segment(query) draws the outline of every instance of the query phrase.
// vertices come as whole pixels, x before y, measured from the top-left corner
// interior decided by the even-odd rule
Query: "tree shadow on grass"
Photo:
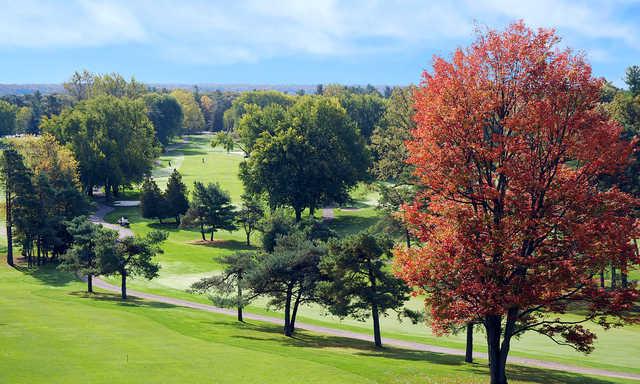
[[[148,224],[148,227],[153,229],[165,231],[170,232],[177,232],[181,230],[184,230],[184,228],[180,228],[178,224],[174,220],[168,222],[166,221],[162,223],[156,222],[158,221],[154,222]]]
[[[250,246],[246,245],[246,242],[235,240],[229,240],[223,239],[211,241],[203,241],[200,239],[194,239],[190,244],[220,249],[231,250],[254,250],[257,248],[254,246]]]
[[[47,285],[59,287],[68,285],[70,283],[79,280],[74,274],[57,269],[57,264],[47,264],[47,265],[32,267],[30,268],[23,265],[17,265],[13,268],[25,274],[33,277]]]
[[[376,348],[372,342],[335,336],[311,334],[304,332],[296,331],[292,337],[286,337],[282,335],[282,327],[277,325],[271,326],[253,325],[250,329],[260,332],[269,333],[271,337],[263,337],[244,335],[237,335],[231,336],[239,339],[259,341],[276,341],[284,346],[302,348],[327,349],[334,349],[339,348],[357,350],[357,355],[371,357],[412,361],[427,361],[438,364],[447,365],[463,365],[464,361],[462,357],[431,352],[408,350],[392,347]],[[274,337],[276,334],[283,337]]]
[[[184,156],[193,156],[197,155],[206,156],[209,152],[202,149],[198,149],[198,147],[193,146],[191,147],[185,147],[179,150]]]
[[[231,337],[245,340],[278,342],[284,346],[321,349],[328,348],[344,348],[357,350],[356,355],[384,359],[393,359],[411,361],[427,361],[435,364],[453,366],[466,366],[475,374],[488,376],[488,366],[485,362],[470,364],[465,363],[463,357],[432,352],[410,350],[392,347],[377,348],[370,342],[334,336],[312,334],[305,331],[296,331],[293,337],[282,337],[282,326],[276,325],[253,323],[228,323],[216,322],[216,325],[235,327],[241,326],[257,332],[266,333],[265,337],[246,335],[235,335]],[[590,377],[574,373],[515,365],[509,365],[507,369],[509,378],[515,381],[523,381],[542,384],[610,384],[615,382],[606,378]]]
[[[611,384],[615,382],[604,377],[590,377],[579,374],[561,371],[521,366],[517,365],[507,365],[507,375],[510,380],[526,381],[534,383],[545,384]],[[478,365],[477,373],[488,373],[488,369]]]
[[[331,229],[335,230],[337,233],[345,235],[355,233],[366,229],[370,227],[376,223],[380,219],[377,217],[345,216],[339,216],[329,221],[328,223]]]
[[[171,304],[141,299],[136,297],[130,296],[125,300],[122,300],[120,294],[107,292],[99,292],[89,293],[85,291],[73,291],[68,294],[76,297],[88,299],[99,302],[108,302],[115,303],[120,306],[131,307],[141,307],[161,309],[177,308],[179,307]]]

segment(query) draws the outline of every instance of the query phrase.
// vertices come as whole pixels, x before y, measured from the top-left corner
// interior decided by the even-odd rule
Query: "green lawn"
[[[120,301],[116,295],[104,293],[88,296],[83,292],[84,286],[70,275],[58,272],[49,267],[30,271],[14,270],[2,264],[0,272],[0,383],[302,383],[487,383],[486,363],[467,365],[458,357],[388,348],[381,351],[372,349],[369,343],[299,332],[294,339],[281,336],[280,327],[256,322],[241,324],[234,321],[233,317],[138,300]],[[632,381],[585,377],[561,372],[511,366],[509,372],[513,383],[585,383],[589,384],[628,383]]]
[[[158,159],[159,164],[153,171],[154,178],[161,188],[165,187],[168,177],[173,169],[177,168],[182,175],[184,182],[190,190],[196,180],[204,183],[217,182],[230,193],[234,202],[239,202],[242,191],[242,185],[237,175],[237,169],[244,156],[235,152],[229,153],[220,148],[215,148],[210,147],[211,135],[190,135],[181,140]]]

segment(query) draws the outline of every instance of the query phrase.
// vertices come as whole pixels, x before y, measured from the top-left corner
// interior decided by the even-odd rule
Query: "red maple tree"
[[[598,177],[617,172],[630,159],[631,144],[620,140],[621,127],[600,110],[598,102],[603,81],[594,77],[583,56],[558,47],[559,39],[553,30],[531,30],[519,21],[500,32],[491,30],[483,32],[469,48],[456,50],[450,61],[435,56],[432,73],[424,72],[422,84],[415,93],[416,127],[407,146],[422,190],[411,205],[404,207],[404,218],[422,245],[396,249],[395,268],[397,275],[424,293],[436,333],[445,333],[454,326],[475,322],[485,325],[492,384],[507,383],[505,368],[512,338],[531,330],[584,352],[591,352],[595,334],[581,323],[592,320],[605,327],[639,320],[632,312],[640,293],[634,286],[600,289],[593,276],[611,263],[624,271],[640,261],[632,241],[638,233],[631,212],[639,202],[616,189],[598,189]],[[581,317],[561,315],[579,306]]]

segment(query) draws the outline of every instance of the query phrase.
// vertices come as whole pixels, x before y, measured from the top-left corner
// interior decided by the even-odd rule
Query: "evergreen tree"
[[[11,135],[15,133],[16,129],[16,110],[15,106],[4,100],[0,100],[0,136]]]
[[[23,201],[32,190],[31,181],[31,172],[24,165],[23,157],[11,146],[3,151],[0,164],[1,170],[0,179],[3,185],[5,193],[5,203],[7,246],[7,262],[10,266],[14,264],[13,253],[13,239],[14,213],[16,209],[16,203]]]
[[[640,66],[634,65],[627,68],[625,75],[625,83],[628,85],[629,89],[633,96],[636,96],[640,94]]]
[[[246,276],[251,272],[255,265],[255,255],[251,252],[238,252],[231,255],[225,256],[219,261],[226,266],[222,274],[202,279],[191,285],[191,291],[199,293],[211,293],[210,297],[215,305],[222,307],[227,307],[236,306],[237,310],[237,320],[243,322],[243,308],[250,302],[252,297],[247,297],[244,292],[247,288]]]
[[[250,240],[252,232],[256,229],[264,214],[264,212],[259,198],[252,194],[242,194],[242,205],[240,210],[237,215],[237,221],[244,229],[246,236],[246,242],[247,246],[250,246]]]
[[[100,267],[103,273],[108,274],[119,274],[121,277],[121,295],[123,300],[127,298],[127,293],[126,280],[128,276],[139,275],[147,279],[157,278],[160,265],[152,260],[156,255],[163,252],[160,244],[167,239],[167,233],[160,231],[152,231],[142,238],[128,237],[117,241],[117,236],[113,235],[106,238],[97,245],[96,252],[100,261]]]
[[[101,273],[100,262],[97,251],[97,245],[101,243],[115,242],[117,236],[116,232],[91,223],[85,216],[79,216],[66,223],[67,229],[73,238],[73,244],[69,250],[62,256],[62,262],[58,268],[69,271],[73,271],[87,278],[87,292],[93,292],[92,283],[92,277]]]
[[[189,202],[187,198],[187,190],[185,185],[182,181],[182,175],[175,169],[174,169],[168,180],[165,195],[165,199],[168,211],[167,216],[175,217],[177,224],[180,224],[180,216],[185,214],[189,207]]]
[[[140,207],[143,218],[157,218],[162,224],[162,219],[170,216],[167,207],[167,203],[163,194],[156,183],[152,178],[148,177],[143,183],[142,188],[142,192],[140,198]]]
[[[318,294],[331,313],[341,317],[351,316],[359,320],[364,320],[371,317],[373,321],[374,339],[376,347],[381,347],[382,343],[379,318],[389,310],[400,312],[405,301],[409,299],[410,290],[402,280],[392,275],[386,266],[392,257],[391,250],[394,243],[390,240],[365,232],[346,238],[341,241],[336,240],[329,243],[329,251],[320,263],[320,268],[326,279],[319,283]]]
[[[279,237],[272,253],[264,253],[258,257],[256,265],[248,276],[248,280],[254,295],[264,295],[272,298],[268,305],[284,309],[284,334],[291,337],[295,329],[295,321],[300,304],[315,301],[315,287],[320,278],[318,265],[322,256],[325,252],[325,248],[309,240],[303,231],[296,231],[291,234]]]
[[[181,224],[186,227],[199,227],[204,242],[206,240],[205,233],[210,232],[210,241],[213,241],[215,232],[219,230],[234,230],[237,228],[235,224],[235,215],[229,194],[221,189],[218,183],[210,183],[206,186],[200,182],[195,182],[192,199],[188,210]]]

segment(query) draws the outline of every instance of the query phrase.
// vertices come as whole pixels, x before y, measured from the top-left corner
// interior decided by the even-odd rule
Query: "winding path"
[[[586,375],[603,376],[613,378],[640,380],[640,374],[628,373],[592,368],[575,366],[540,360],[513,356],[509,358],[509,363]],[[129,290],[128,295],[142,299],[215,313],[233,316],[237,314],[235,309],[229,309],[153,294]],[[389,338],[382,339],[384,345],[413,350],[461,356],[466,355],[464,350],[450,348]],[[372,341],[372,337],[365,334],[296,322],[296,328],[321,334],[366,341]],[[114,208],[99,204],[96,213],[89,219],[93,222],[118,231],[120,237],[133,236],[133,232],[127,228],[105,222],[104,218],[106,214],[114,210]],[[282,324],[282,318],[247,313],[243,313],[246,319],[280,325]],[[120,287],[106,282],[98,278],[94,278],[94,286],[112,292],[120,292]],[[485,353],[474,352],[474,357],[487,360],[489,356]],[[325,217],[323,208],[323,217]]]
[[[98,203],[96,212],[88,218],[89,220],[95,224],[98,224],[110,229],[117,231],[119,235],[119,238],[131,237],[135,235],[130,228],[126,228],[116,224],[107,223],[104,219],[107,214],[115,210],[113,207]]]

